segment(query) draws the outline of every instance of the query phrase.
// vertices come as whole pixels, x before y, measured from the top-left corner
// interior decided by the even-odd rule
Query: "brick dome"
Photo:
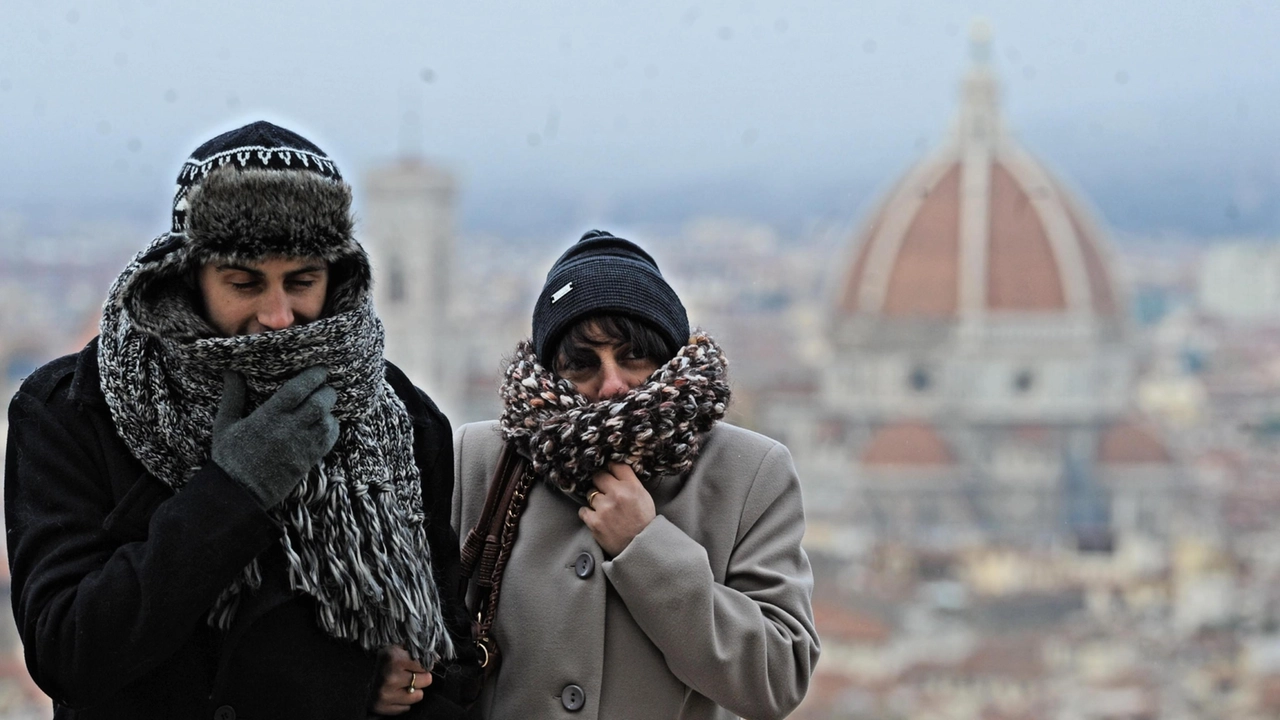
[[[962,105],[953,138],[942,150],[910,170],[889,194],[859,234],[857,252],[841,286],[836,308],[839,316],[869,314],[895,318],[943,319],[997,313],[1065,313],[1115,317],[1121,313],[1102,236],[1082,206],[1052,175],[1005,133],[997,106],[997,85],[984,60],[979,60],[965,80]]]

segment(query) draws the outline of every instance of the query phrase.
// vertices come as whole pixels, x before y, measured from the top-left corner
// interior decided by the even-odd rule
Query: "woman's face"
[[[593,322],[587,326],[587,337],[591,339],[587,345],[577,348],[571,353],[561,353],[556,359],[555,372],[572,383],[591,402],[619,397],[645,382],[660,364],[648,357],[636,355],[630,346],[607,338]]]

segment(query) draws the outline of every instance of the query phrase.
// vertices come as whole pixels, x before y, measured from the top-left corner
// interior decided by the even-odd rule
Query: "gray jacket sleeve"
[[[804,523],[799,481],[788,450],[777,443],[765,455],[743,504],[734,546],[722,582],[717,581],[704,547],[660,514],[615,558],[602,564],[606,574],[639,626],[662,652],[672,673],[693,689],[740,716],[754,719],[783,718],[802,701],[820,651],[811,608],[812,570],[801,545]]]

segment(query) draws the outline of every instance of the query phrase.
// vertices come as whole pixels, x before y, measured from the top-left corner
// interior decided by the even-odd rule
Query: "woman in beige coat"
[[[515,461],[528,491],[518,492],[499,593],[471,585],[471,607],[494,612],[485,643],[502,657],[477,704],[485,718],[783,718],[800,703],[820,651],[811,611],[812,573],[801,543],[804,525],[799,483],[787,448],[765,437],[720,421],[730,396],[720,349],[705,333],[690,335],[685,310],[649,255],[631,242],[593,230],[553,265],[534,311],[532,340],[521,343],[511,360],[502,389],[505,409],[500,421],[466,425],[455,432],[456,486],[453,523],[464,538],[480,519],[501,454]]]

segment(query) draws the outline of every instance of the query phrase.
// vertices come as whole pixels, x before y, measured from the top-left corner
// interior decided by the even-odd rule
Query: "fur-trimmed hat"
[[[200,145],[184,163],[177,180],[169,237],[174,245],[189,244],[206,258],[259,259],[270,255],[322,257],[331,260],[352,251],[351,191],[331,159],[320,148],[298,134],[263,120],[222,134]]]
[[[320,148],[298,134],[263,120],[220,134],[199,146],[182,165],[177,181],[170,229],[137,258],[140,266],[122,300],[137,325],[154,335],[186,337],[208,333],[202,314],[179,295],[185,294],[177,281],[188,277],[191,271],[208,262],[258,261],[268,257],[315,257],[331,262],[329,305],[336,312],[370,289],[371,273],[367,254],[355,239],[350,187],[343,179],[336,165]]]
[[[653,258],[636,244],[601,230],[588,231],[552,265],[534,309],[532,324],[534,349],[544,367],[551,367],[552,355],[561,337],[579,320],[593,314],[614,313],[645,321],[655,329],[665,341],[672,357],[689,341],[689,325],[686,311],[678,296],[666,281]]]

